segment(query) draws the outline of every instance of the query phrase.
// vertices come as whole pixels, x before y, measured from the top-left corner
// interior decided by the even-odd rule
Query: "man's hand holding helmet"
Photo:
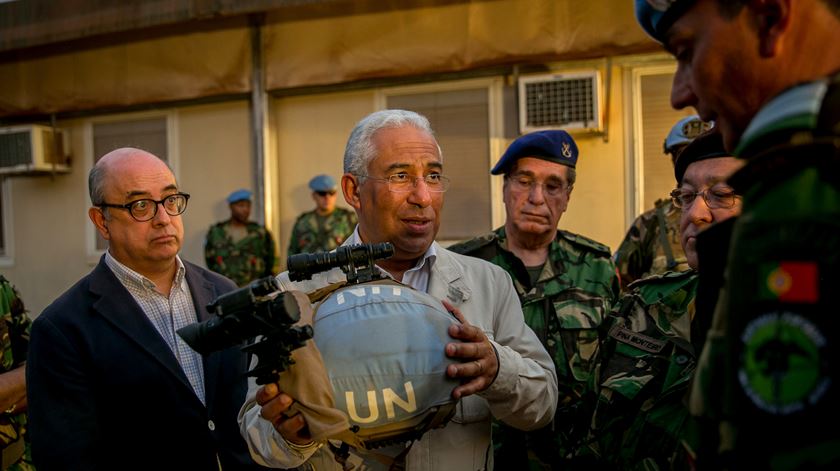
[[[276,383],[270,383],[258,389],[256,396],[257,405],[261,406],[260,415],[272,424],[277,431],[287,442],[299,445],[304,445],[311,442],[306,422],[302,414],[296,414],[292,416],[285,415],[295,400],[291,396],[281,391]]]
[[[462,384],[456,387],[452,393],[453,398],[457,399],[480,392],[488,388],[494,380],[498,372],[498,358],[494,348],[482,330],[468,323],[459,310],[446,301],[443,301],[444,307],[459,320],[461,324],[451,325],[448,330],[450,336],[461,341],[446,344],[446,355],[451,358],[464,360],[459,364],[452,364],[447,367],[447,376],[454,378],[462,378]]]

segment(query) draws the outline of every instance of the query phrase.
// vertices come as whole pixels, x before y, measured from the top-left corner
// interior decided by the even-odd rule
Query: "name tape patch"
[[[659,353],[667,346],[665,341],[656,339],[633,331],[619,325],[616,325],[610,329],[609,335],[618,341],[632,346],[651,353]]]

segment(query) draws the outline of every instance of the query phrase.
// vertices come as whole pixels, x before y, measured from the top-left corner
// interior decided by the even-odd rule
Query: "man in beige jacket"
[[[533,429],[551,422],[557,403],[557,378],[551,359],[532,330],[525,324],[520,304],[508,275],[502,269],[484,261],[450,252],[435,242],[448,179],[442,174],[443,163],[440,149],[426,118],[409,111],[385,110],[368,115],[355,126],[347,145],[341,186],[346,202],[356,210],[359,224],[347,244],[391,242],[396,250],[393,256],[376,264],[385,275],[446,302],[462,323],[448,327],[453,341],[445,345],[446,356],[455,361],[447,367],[447,376],[460,380],[451,395],[459,402],[453,419],[444,427],[428,431],[411,448],[406,457],[406,470],[460,469],[492,469],[491,417],[518,428]],[[303,416],[285,414],[295,399],[279,389],[276,383],[252,389],[240,414],[240,427],[253,456],[261,464],[278,467],[295,467],[307,462],[321,469],[341,469],[323,442],[311,440]],[[340,270],[333,270],[304,283],[290,283],[286,273],[278,277],[283,287],[307,292],[344,278]]]

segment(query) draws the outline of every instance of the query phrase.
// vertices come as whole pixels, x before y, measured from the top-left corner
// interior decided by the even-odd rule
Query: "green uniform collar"
[[[823,79],[795,86],[785,91],[771,100],[756,114],[743,134],[735,152],[740,157],[753,144],[772,134],[802,130],[812,130],[816,128],[821,106],[828,87],[829,79]]]

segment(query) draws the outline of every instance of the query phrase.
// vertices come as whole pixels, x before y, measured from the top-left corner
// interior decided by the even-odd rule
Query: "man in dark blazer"
[[[27,368],[30,430],[34,463],[40,471],[88,469],[235,470],[260,469],[251,460],[235,420],[246,391],[246,359],[237,347],[201,357],[176,334],[178,328],[209,317],[204,307],[218,295],[237,288],[230,280],[185,261],[178,256],[184,233],[181,217],[190,195],[179,192],[173,173],[161,159],[140,149],[122,148],[103,156],[89,173],[91,204],[89,217],[110,245],[94,270],[48,306],[33,324]]]

